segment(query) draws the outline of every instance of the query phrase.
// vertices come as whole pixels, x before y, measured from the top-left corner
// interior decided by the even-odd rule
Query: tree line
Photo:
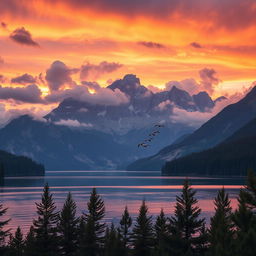
[[[176,197],[176,203],[173,215],[167,216],[162,209],[155,221],[150,214],[145,201],[142,202],[137,216],[133,221],[126,206],[118,225],[104,223],[105,211],[104,201],[94,188],[91,193],[85,213],[77,217],[76,204],[69,192],[62,209],[58,212],[48,185],[45,185],[40,203],[36,203],[37,215],[28,233],[24,236],[19,226],[13,235],[6,227],[10,220],[5,219],[6,208],[0,203],[0,255],[7,256],[255,256],[256,248],[256,177],[251,171],[248,176],[247,185],[241,189],[238,198],[238,206],[236,210],[232,210],[230,199],[224,188],[219,191],[214,201],[215,211],[207,228],[205,219],[201,217],[201,213],[196,196],[196,192],[191,186],[188,180],[185,180],[181,194]]]

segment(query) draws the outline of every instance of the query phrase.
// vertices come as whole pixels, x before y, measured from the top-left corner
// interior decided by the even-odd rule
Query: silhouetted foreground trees
[[[105,212],[104,202],[95,189],[92,190],[90,198],[87,204],[87,209],[82,216],[77,217],[76,204],[69,193],[62,209],[58,212],[48,185],[45,185],[40,204],[36,202],[37,216],[27,235],[23,235],[19,226],[12,234],[5,228],[10,220],[3,218],[7,210],[0,203],[0,255],[7,256],[134,256],[255,256],[256,248],[256,178],[251,171],[248,177],[248,184],[240,192],[238,198],[238,206],[236,210],[232,211],[230,199],[224,188],[219,191],[214,201],[215,212],[210,221],[209,227],[206,228],[205,219],[201,217],[201,212],[196,197],[196,192],[191,187],[188,180],[185,180],[181,195],[177,196],[175,208],[173,215],[167,216],[162,209],[160,213],[155,219],[150,215],[145,201],[142,202],[138,215],[133,221],[126,206],[119,224],[114,227],[114,223],[109,226],[104,222]]]

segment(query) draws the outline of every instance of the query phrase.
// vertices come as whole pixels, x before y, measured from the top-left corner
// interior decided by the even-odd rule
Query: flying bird
[[[149,145],[145,143],[139,143],[138,145],[138,149],[140,147],[148,147]]]
[[[146,138],[145,142],[151,142],[153,139],[153,137],[151,137],[147,139]]]
[[[162,124],[157,124],[153,127],[163,128],[165,126]]]

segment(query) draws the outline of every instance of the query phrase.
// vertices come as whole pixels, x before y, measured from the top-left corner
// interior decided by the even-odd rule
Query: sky
[[[95,93],[95,86],[87,86],[93,83],[105,87],[113,81],[129,73],[136,74],[145,86],[153,86],[154,90],[167,88],[169,81],[182,81],[188,79],[193,79],[200,82],[206,72],[213,83],[211,88],[205,88],[214,98],[223,95],[238,93],[250,86],[255,79],[256,64],[255,60],[256,54],[255,38],[256,34],[256,2],[252,0],[147,0],[92,0],[0,0],[0,114],[7,116],[27,110],[44,114],[57,105],[64,95],[75,87],[76,91],[81,90],[81,86],[86,86],[89,93]],[[105,92],[97,87],[96,92],[100,91],[105,96]],[[121,92],[117,92],[119,98]]]

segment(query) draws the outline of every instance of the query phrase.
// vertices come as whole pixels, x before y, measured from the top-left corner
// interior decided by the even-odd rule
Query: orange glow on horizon
[[[8,78],[6,82],[0,84],[7,86],[15,86],[10,83],[11,78],[27,73],[37,77],[41,72],[43,76],[53,61],[59,60],[72,68],[78,68],[84,63],[88,62],[96,65],[103,61],[121,63],[122,67],[112,72],[102,74],[95,80],[105,87],[108,81],[123,77],[126,73],[134,73],[140,78],[143,85],[153,85],[162,89],[168,81],[181,80],[188,78],[193,78],[199,81],[198,71],[206,67],[215,69],[222,82],[215,88],[214,97],[222,95],[235,93],[245,87],[249,87],[251,82],[255,80],[256,65],[255,60],[256,55],[255,34],[256,23],[250,23],[240,27],[235,23],[228,28],[225,23],[221,24],[219,20],[211,19],[206,15],[198,15],[192,12],[186,15],[186,11],[178,8],[174,10],[164,18],[134,9],[134,13],[128,15],[120,6],[120,11],[111,8],[102,10],[97,4],[74,5],[71,1],[55,1],[39,0],[37,1],[14,1],[19,8],[15,9],[3,9],[1,18],[3,22],[7,24],[6,28],[2,27],[0,41],[1,46],[0,55],[4,62],[0,64],[0,74]],[[41,47],[35,47],[18,44],[8,37],[13,30],[23,27],[30,32],[34,41],[38,43]],[[46,84],[38,82],[38,86],[42,89],[43,97],[48,94],[49,90]],[[153,42],[152,46],[140,44],[141,42]],[[75,79],[79,85],[79,76],[74,74]],[[192,41],[199,45],[195,47],[191,46]],[[87,77],[89,82],[96,77]],[[202,3],[202,7],[207,7],[207,3]],[[91,89],[89,93],[96,93]],[[255,4],[251,9],[255,8]]]

